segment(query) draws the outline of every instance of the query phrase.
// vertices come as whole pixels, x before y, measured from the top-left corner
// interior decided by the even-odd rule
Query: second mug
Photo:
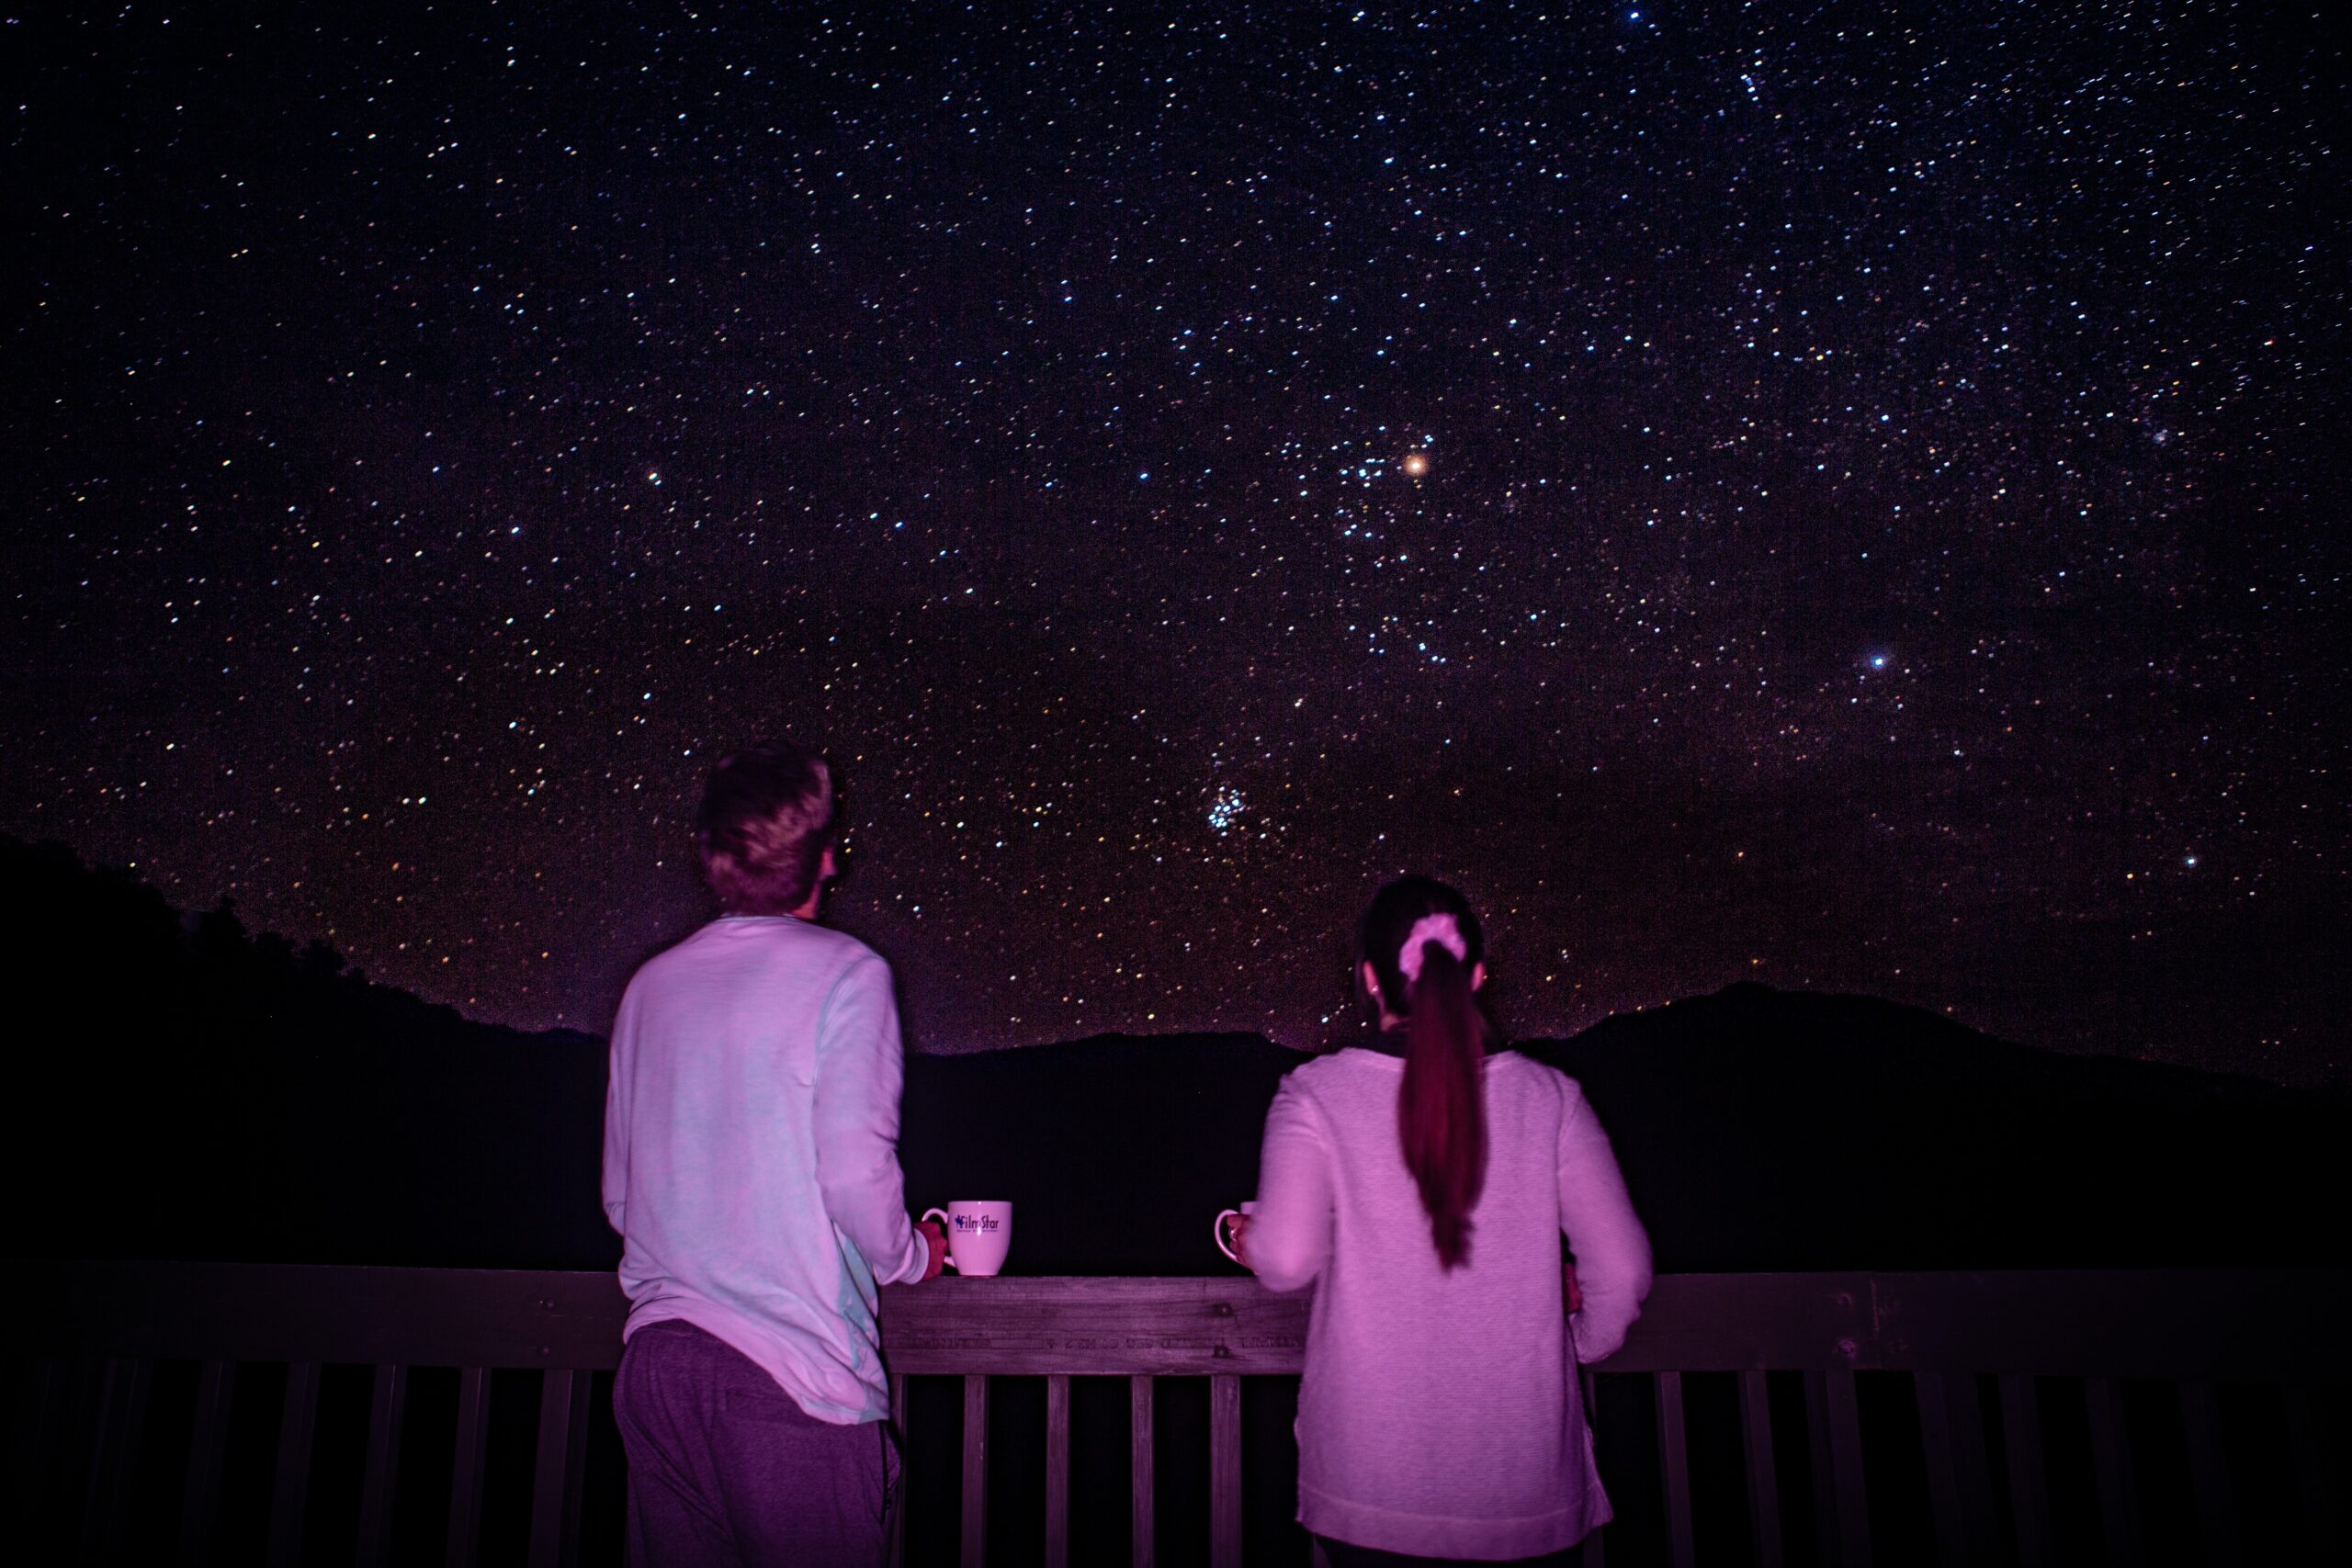
[[[1219,1213],[1213,1224],[1213,1235],[1218,1249],[1229,1259],[1237,1263],[1242,1262],[1232,1243],[1228,1223],[1235,1220],[1254,1218],[1256,1201],[1251,1200],[1243,1201],[1238,1208],[1229,1208]]]

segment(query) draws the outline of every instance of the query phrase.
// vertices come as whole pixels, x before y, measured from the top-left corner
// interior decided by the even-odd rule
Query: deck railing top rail
[[[2352,1270],[2270,1269],[1664,1275],[1625,1345],[1605,1370],[1634,1372],[1785,1370],[1976,1371],[2114,1378],[2319,1382],[2352,1381]],[[187,1262],[14,1262],[10,1277],[39,1287],[14,1292],[4,1311],[19,1340],[62,1351],[144,1358],[446,1366],[607,1369],[616,1364],[627,1306],[612,1274]],[[1217,1375],[1299,1371],[1310,1296],[1274,1294],[1238,1274],[1219,1278],[1011,1277],[939,1281],[883,1292],[884,1353],[900,1374]]]

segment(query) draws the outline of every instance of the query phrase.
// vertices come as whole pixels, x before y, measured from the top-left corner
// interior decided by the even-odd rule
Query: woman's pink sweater
[[[1315,1286],[1298,1419],[1301,1523],[1318,1536],[1411,1555],[1506,1561],[1563,1550],[1611,1517],[1579,1394],[1577,1362],[1602,1359],[1620,1347],[1651,1283],[1650,1249],[1603,1132],[1572,1078],[1515,1052],[1489,1055],[1483,1069],[1487,1163],[1464,1266],[1441,1270],[1426,1213],[1402,1156],[1396,1112],[1403,1060],[1358,1047],[1311,1062],[1288,1075],[1269,1111],[1248,1258],[1260,1279],[1276,1291]],[[1575,1254],[1584,1306],[1572,1319],[1564,1314],[1559,1234]]]

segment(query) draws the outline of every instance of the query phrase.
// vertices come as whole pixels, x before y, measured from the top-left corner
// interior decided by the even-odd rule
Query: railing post
[[[900,1471],[897,1491],[892,1500],[888,1544],[888,1568],[904,1568],[906,1524],[909,1511],[909,1478],[905,1464],[909,1450],[908,1428],[908,1385],[905,1374],[892,1373],[888,1379],[892,1426],[899,1445]]]
[[[96,1495],[102,1511],[96,1540],[96,1561],[108,1565],[124,1561],[134,1484],[144,1432],[152,1364],[142,1359],[119,1363],[119,1371],[110,1374],[114,1393],[107,1410]]]
[[[1674,1568],[1696,1568],[1690,1474],[1680,1373],[1671,1371],[1656,1373],[1655,1391],[1663,1491],[1669,1559]]]
[[[481,1506],[492,1385],[487,1368],[470,1367],[461,1371],[458,1418],[452,1466],[451,1496],[445,1558],[447,1568],[473,1568],[479,1551]]]
[[[1599,1427],[1597,1374],[1589,1365],[1580,1365],[1577,1370],[1586,1421],[1597,1432]],[[1606,1568],[1606,1525],[1593,1529],[1586,1537],[1579,1552],[1579,1568]]]
[[[1211,1557],[1212,1568],[1241,1568],[1243,1538],[1240,1378],[1234,1375],[1211,1375]]]
[[[2235,1509],[2220,1429],[2217,1393],[2211,1382],[2193,1382],[2181,1384],[2180,1396],[2194,1503],[2206,1562],[2216,1568],[2233,1568],[2240,1560]]]
[[[1776,1464],[1771,1427],[1767,1373],[1754,1369],[1739,1372],[1750,1523],[1757,1568],[1781,1568],[1783,1557]]]
[[[2125,1423],[2122,1418],[2119,1389],[2114,1379],[2094,1378],[2086,1380],[2085,1392],[2109,1568],[2143,1568],[2144,1551]]]
[[[572,1450],[575,1423],[583,1440],[586,1427],[579,1419],[589,1391],[587,1371],[550,1367],[543,1375],[541,1405],[536,1451],[527,1562],[531,1568],[560,1568],[568,1560],[566,1551],[567,1521],[570,1516],[573,1488]]]
[[[1914,1378],[1931,1515],[1941,1568],[1966,1568],[1971,1560],[1964,1517],[1948,1379],[1940,1372],[1920,1371]]]
[[[68,1483],[79,1492],[80,1505],[74,1555],[82,1562],[95,1561],[99,1526],[104,1514],[105,1483],[108,1461],[108,1429],[122,1363],[110,1358],[77,1368],[75,1396],[73,1402],[73,1428],[65,1447],[69,1456]]]
[[[1155,1498],[1154,1416],[1153,1379],[1148,1373],[1130,1377],[1131,1518],[1131,1568],[1155,1568],[1156,1559],[1154,1504]]]
[[[407,1385],[407,1368],[395,1365],[377,1367],[371,1401],[369,1433],[365,1466],[356,1558],[359,1568],[381,1568],[390,1559],[390,1539]]]
[[[1069,1568],[1069,1497],[1070,1379],[1068,1374],[1049,1374],[1046,1379],[1046,1407],[1045,1486],[1045,1568]]]
[[[2013,1515],[2016,1522],[2020,1568],[2043,1568],[2051,1560],[2050,1523],[2036,1384],[2032,1374],[2007,1373],[1999,1377],[2004,1438]]]
[[[2325,1474],[2325,1459],[2314,1417],[2311,1390],[2292,1385],[2284,1391],[2287,1436],[2303,1517],[2306,1551],[2311,1562],[2344,1561],[2336,1491]]]
[[[204,1362],[199,1372],[197,1407],[187,1473],[183,1487],[179,1537],[179,1556],[184,1568],[202,1568],[211,1561],[222,1466],[236,1372],[235,1362],[214,1359]]]
[[[1841,1568],[1869,1568],[1872,1559],[1855,1371],[1841,1366],[1827,1372],[1826,1384],[1830,1453],[1837,1508]]]
[[[1827,1377],[1826,1371],[1807,1371],[1803,1374],[1815,1537],[1819,1561],[1828,1568],[1851,1568],[1840,1561],[1836,1472],[1829,1435]]]
[[[1992,1482],[1990,1451],[1984,1425],[1982,1378],[1973,1371],[1956,1375],[1952,1405],[1954,1437],[1960,1465],[1963,1515],[1972,1531],[1972,1561],[1996,1561],[2007,1554],[2000,1542]]]
[[[984,1374],[969,1374],[964,1378],[964,1399],[960,1551],[960,1568],[984,1568],[986,1558],[987,1512],[987,1455],[989,1377]]]
[[[321,1369],[315,1361],[289,1364],[284,1397],[266,1557],[269,1568],[295,1568],[300,1559],[305,1516]]]

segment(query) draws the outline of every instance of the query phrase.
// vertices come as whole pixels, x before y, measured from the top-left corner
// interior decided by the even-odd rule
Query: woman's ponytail
[[[1487,1157],[1481,1088],[1487,1027],[1474,998],[1474,978],[1482,946],[1477,922],[1458,891],[1430,879],[1408,876],[1384,888],[1364,918],[1363,952],[1373,968],[1385,1012],[1405,1020],[1405,1066],[1397,1101],[1397,1122],[1403,1156],[1428,1214],[1441,1267],[1449,1271],[1466,1262],[1472,1224],[1469,1217],[1482,1189]]]

